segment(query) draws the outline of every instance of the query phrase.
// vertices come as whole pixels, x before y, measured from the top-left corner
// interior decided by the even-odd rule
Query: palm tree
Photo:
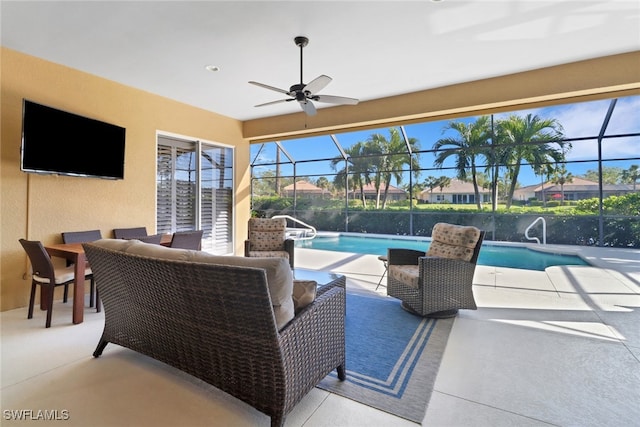
[[[525,117],[511,115],[507,119],[499,121],[497,125],[497,138],[500,145],[508,145],[508,174],[510,181],[509,190],[507,194],[506,207],[510,208],[516,187],[522,160],[526,161],[535,168],[539,165],[564,161],[564,154],[561,149],[566,145],[561,140],[563,136],[563,129],[560,123],[554,119],[542,119],[536,115],[529,114]],[[555,148],[550,146],[548,142],[556,142],[561,147]]]
[[[339,188],[344,188],[348,191],[350,190],[349,181],[353,182],[353,190],[359,189],[362,203],[366,210],[366,199],[364,191],[364,186],[370,183],[370,170],[369,159],[363,156],[365,153],[365,144],[362,142],[357,142],[350,147],[343,149],[347,156],[345,167],[338,171],[334,180],[334,185]],[[333,170],[336,170],[338,164],[345,162],[345,158],[338,157],[331,160],[331,166]],[[348,168],[348,164],[351,164],[352,168]]]
[[[325,191],[330,194],[331,194],[330,190],[331,184],[327,178],[328,177],[322,176],[318,178],[316,182],[316,186],[324,190],[322,194],[322,198],[324,198]]]
[[[429,188],[430,193],[429,202],[432,202],[432,195],[433,191],[438,185],[438,180],[439,179],[434,176],[430,176],[425,179],[425,180],[423,184],[426,188]]]
[[[414,181],[412,185],[408,184],[404,184],[400,187],[402,188],[411,196],[410,199],[413,200],[418,200],[421,193],[425,188],[423,183],[418,182]]]
[[[637,180],[640,179],[640,170],[638,165],[633,165],[628,169],[623,171],[621,178],[623,183],[633,183],[633,190],[635,193]]]
[[[500,139],[494,134],[495,128],[493,125],[493,120],[492,118],[490,127],[491,131],[491,144],[483,154],[486,159],[485,173],[490,176],[490,182],[486,184],[491,191],[492,209],[495,213],[498,207],[498,202],[500,198],[500,190],[503,186],[503,183],[500,178],[500,172],[502,168],[506,169],[507,160],[509,152],[508,148],[502,145]]]
[[[379,209],[380,205],[381,193],[382,174],[385,169],[385,154],[387,142],[383,136],[379,134],[371,134],[364,143],[362,153],[366,157],[361,159],[362,162],[367,161],[366,167],[371,177],[370,181],[368,182],[373,184],[376,193],[375,198],[375,208]]]
[[[378,203],[382,190],[382,209],[385,209],[388,198],[388,192],[391,181],[394,177],[398,184],[402,184],[402,171],[405,165],[408,165],[417,178],[419,167],[417,155],[413,155],[409,156],[407,146],[408,145],[412,153],[420,150],[417,138],[409,138],[406,142],[398,128],[390,128],[389,131],[390,136],[388,141],[382,134],[372,134],[367,141],[369,148],[369,153],[379,155],[376,161],[372,162],[376,170],[376,176],[373,180],[377,195],[377,208],[379,207]],[[383,191],[380,186],[384,186]]]
[[[564,184],[573,182],[573,177],[572,173],[567,171],[566,167],[563,163],[562,165],[556,167],[553,171],[551,175],[551,179],[554,184],[560,185],[561,189],[561,205],[564,205]]]
[[[549,177],[553,173],[554,169],[552,165],[548,163],[543,164],[533,165],[532,166],[535,175],[540,176],[541,182],[541,193],[542,197],[543,207],[546,207],[546,196],[544,184],[545,182],[545,176]]]
[[[450,185],[451,183],[451,179],[450,177],[442,176],[439,179],[438,177],[437,185],[440,189],[441,194],[442,193],[444,188]]]
[[[474,189],[476,204],[480,211],[482,207],[477,177],[477,165],[476,160],[478,155],[482,155],[488,158],[488,150],[490,137],[489,116],[481,116],[475,122],[467,124],[460,122],[450,122],[443,130],[443,132],[450,129],[458,132],[459,136],[458,138],[449,137],[438,140],[433,146],[433,150],[441,150],[446,147],[446,150],[438,153],[434,162],[436,166],[442,168],[446,160],[451,156],[455,156],[455,167],[458,179],[464,181],[468,181],[468,174],[471,173],[471,179]]]

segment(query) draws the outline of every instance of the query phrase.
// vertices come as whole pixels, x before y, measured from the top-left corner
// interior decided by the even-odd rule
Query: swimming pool
[[[484,243],[479,255],[478,264],[482,265],[544,271],[546,267],[557,265],[590,265],[579,256],[538,251],[523,247],[495,245]],[[421,240],[389,238],[377,236],[373,237],[367,236],[366,237],[345,235],[340,234],[327,237],[319,236],[311,240],[296,240],[296,247],[334,251],[376,255],[387,255],[387,248],[405,248],[426,251],[430,242],[426,240]]]

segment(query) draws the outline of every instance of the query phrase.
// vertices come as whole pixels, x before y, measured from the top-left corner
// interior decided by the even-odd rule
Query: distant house
[[[387,201],[407,200],[407,192],[404,190],[394,186],[390,185],[387,192]],[[363,187],[363,191],[365,195],[365,199],[370,200],[375,200],[377,193],[374,184],[370,183],[371,184],[367,184]],[[354,191],[350,191],[349,195],[353,200],[353,198],[358,199],[360,198],[360,188]],[[380,199],[382,201],[384,194],[384,184],[381,184],[380,193],[381,194]]]
[[[284,197],[293,197],[295,190],[296,197],[317,198],[321,198],[327,195],[328,197],[331,193],[327,190],[316,186],[304,180],[296,181],[294,188],[294,184],[286,185],[282,190]]]
[[[527,201],[531,199],[536,198],[536,192],[541,192],[544,184],[536,184],[517,188],[514,192],[513,196],[513,200],[523,201]],[[545,183],[544,187],[545,191],[549,186],[549,183]]]
[[[476,203],[475,193],[472,183],[463,181],[456,179],[452,179],[449,186],[440,189],[440,187],[435,187],[433,191],[428,188],[419,193],[419,200],[430,203],[472,204]],[[489,203],[491,200],[491,191],[480,187],[478,188],[482,203]]]
[[[599,183],[574,176],[571,182],[566,182],[563,187],[550,181],[541,184],[518,188],[514,193],[514,200],[526,201],[532,198],[542,201],[560,200],[564,196],[564,200],[569,201],[581,200],[599,197]],[[603,184],[603,197],[616,196],[634,192],[632,184]]]

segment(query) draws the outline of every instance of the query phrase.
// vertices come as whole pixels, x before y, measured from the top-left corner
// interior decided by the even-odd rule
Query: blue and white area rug
[[[399,300],[391,298],[347,293],[346,339],[346,367],[347,379],[343,382],[338,380],[335,371],[324,379],[317,387],[420,424],[424,417],[447,341],[454,319],[426,319],[411,314],[402,309]]]

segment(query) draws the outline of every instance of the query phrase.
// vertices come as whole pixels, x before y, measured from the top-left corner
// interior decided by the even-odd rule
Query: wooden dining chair
[[[117,228],[113,230],[114,236],[117,239],[129,239],[143,237],[148,235],[146,227],[134,227],[132,228]]]
[[[145,243],[161,245],[163,235],[162,233],[158,233],[158,234],[151,235],[135,236],[121,238],[124,240],[138,240]]]
[[[160,245],[161,243],[162,238],[163,234],[154,234],[156,235],[142,236],[134,237],[128,240],[134,239],[137,240],[147,243]]]
[[[202,245],[203,230],[197,230],[193,231],[174,232],[172,237],[170,245],[171,248],[189,249],[196,250],[200,250]]]
[[[52,312],[55,286],[67,286],[75,281],[74,266],[60,267],[55,267],[50,256],[40,241],[34,241],[23,239],[18,239],[24,249],[30,261],[32,268],[32,281],[28,311],[28,319],[33,318],[33,313],[35,298],[35,294],[37,285],[41,285],[47,294],[47,311],[45,327],[49,328],[51,325]],[[85,273],[87,275],[91,274],[91,270],[86,268]],[[62,300],[66,302],[66,298]]]
[[[85,231],[61,232],[63,243],[84,243],[99,240],[102,238],[100,230],[89,230]],[[101,306],[95,284],[95,281],[92,273],[86,277],[90,280],[90,299],[89,306],[94,307],[94,298],[95,300],[96,308],[99,313],[101,310]],[[67,260],[67,266],[73,265],[73,263]],[[67,287],[64,292],[68,291]]]

